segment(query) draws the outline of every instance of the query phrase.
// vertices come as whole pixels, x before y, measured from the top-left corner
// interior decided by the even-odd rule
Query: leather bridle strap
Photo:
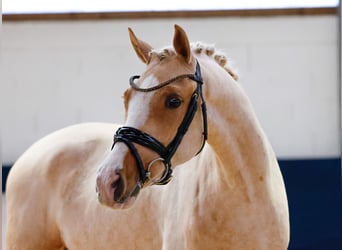
[[[197,61],[196,66],[196,70],[195,74],[185,74],[177,76],[154,87],[143,89],[138,86],[133,82],[140,76],[134,76],[130,78],[130,86],[137,91],[146,92],[157,90],[180,79],[187,78],[197,82],[197,86],[192,96],[186,113],[180,125],[174,138],[166,147],[152,136],[136,128],[124,126],[119,128],[114,135],[114,141],[112,149],[117,142],[121,142],[125,143],[135,158],[139,172],[140,178],[139,182],[135,189],[135,194],[137,194],[142,186],[149,177],[150,174],[149,169],[145,169],[140,156],[136,148],[133,143],[139,144],[156,152],[160,156],[165,168],[164,172],[160,180],[152,182],[154,184],[163,185],[168,183],[171,179],[172,175],[171,160],[186,133],[193,119],[198,107],[198,99],[201,98],[201,105],[203,124],[203,141],[200,149],[196,155],[200,153],[204,146],[207,139],[207,122],[206,105],[203,96],[202,89],[203,81],[199,64]]]

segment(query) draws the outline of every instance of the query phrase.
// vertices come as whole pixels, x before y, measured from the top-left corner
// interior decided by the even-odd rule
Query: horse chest
[[[165,226],[163,230],[163,240],[165,249],[218,249],[229,244],[229,218],[227,218],[227,211],[221,211],[214,207],[204,206],[193,200],[188,200],[187,202],[183,202],[169,210],[167,214],[165,214]],[[179,199],[184,201],[185,199]]]
[[[218,211],[217,209],[213,209],[207,208],[205,213],[194,213],[188,224],[186,228],[185,234],[188,242],[189,249],[220,249],[221,246],[226,246],[229,244],[231,227],[228,216],[225,212],[229,211]]]
[[[172,223],[169,224],[169,229],[172,233],[170,240],[172,239],[173,245],[183,241],[182,246],[176,246],[180,249],[251,249],[249,246],[254,240],[258,234],[257,230],[253,230],[253,224],[257,223],[251,212],[252,207],[244,202],[237,200],[233,194],[228,195],[223,192],[215,195],[211,194],[207,196],[203,197],[194,196],[182,205],[178,204],[177,215],[173,217]]]

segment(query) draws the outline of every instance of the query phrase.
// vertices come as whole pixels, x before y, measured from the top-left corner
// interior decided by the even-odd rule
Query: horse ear
[[[185,61],[188,63],[192,62],[191,61],[191,50],[189,41],[185,31],[179,26],[180,25],[175,24],[175,31],[173,41],[173,45],[176,52],[178,54],[184,57]]]
[[[138,39],[131,28],[128,28],[130,40],[133,47],[136,53],[141,60],[146,64],[148,63],[149,55],[150,51],[151,53],[152,48],[149,44],[143,41]]]

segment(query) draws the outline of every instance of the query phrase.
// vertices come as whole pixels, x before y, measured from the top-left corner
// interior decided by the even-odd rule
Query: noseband
[[[194,74],[185,74],[179,75],[171,79],[150,88],[141,88],[135,84],[135,80],[141,77],[139,76],[132,76],[130,79],[130,85],[134,90],[142,92],[149,92],[158,90],[178,80],[186,78],[193,80],[197,83],[197,87],[193,93],[186,113],[172,141],[166,146],[165,146],[152,136],[136,128],[124,126],[119,128],[114,135],[114,142],[112,148],[112,150],[117,142],[124,142],[131,152],[135,159],[137,164],[140,179],[131,194],[132,196],[136,196],[146,181],[149,180],[154,184],[161,185],[165,185],[171,180],[172,176],[171,160],[188,129],[193,119],[198,107],[198,99],[201,98],[201,105],[203,124],[203,140],[201,148],[196,155],[201,152],[207,139],[207,122],[206,105],[203,96],[202,90],[203,80],[201,74],[200,64],[197,61],[196,66],[196,70]],[[156,152],[160,157],[151,161],[146,170],[137,149],[136,148],[133,143],[139,144]],[[159,180],[152,180],[150,177],[150,169],[156,161],[162,161],[165,167],[164,172]]]

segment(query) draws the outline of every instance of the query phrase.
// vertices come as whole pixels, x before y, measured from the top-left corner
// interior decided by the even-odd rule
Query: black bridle
[[[196,70],[194,74],[182,74],[153,87],[147,88],[141,88],[134,83],[136,79],[140,78],[140,76],[132,76],[130,79],[130,85],[134,90],[142,92],[148,92],[160,89],[178,80],[186,78],[193,80],[197,83],[197,87],[193,93],[186,113],[181,123],[173,140],[166,146],[164,145],[152,136],[136,128],[124,126],[119,128],[114,135],[114,142],[112,148],[112,150],[117,142],[124,142],[131,152],[135,159],[137,164],[140,179],[130,195],[132,196],[136,196],[146,181],[149,180],[158,185],[165,185],[171,180],[172,176],[171,160],[188,129],[193,119],[198,107],[198,99],[201,98],[201,105],[203,124],[203,141],[201,147],[196,155],[201,152],[207,139],[207,122],[206,105],[203,96],[202,90],[203,80],[201,74],[200,64],[197,61],[196,66]],[[147,168],[144,168],[144,166],[138,151],[133,143],[139,144],[156,152],[160,157],[150,162]],[[150,167],[157,161],[162,161],[165,167],[163,174],[159,180],[152,180],[150,177]]]

